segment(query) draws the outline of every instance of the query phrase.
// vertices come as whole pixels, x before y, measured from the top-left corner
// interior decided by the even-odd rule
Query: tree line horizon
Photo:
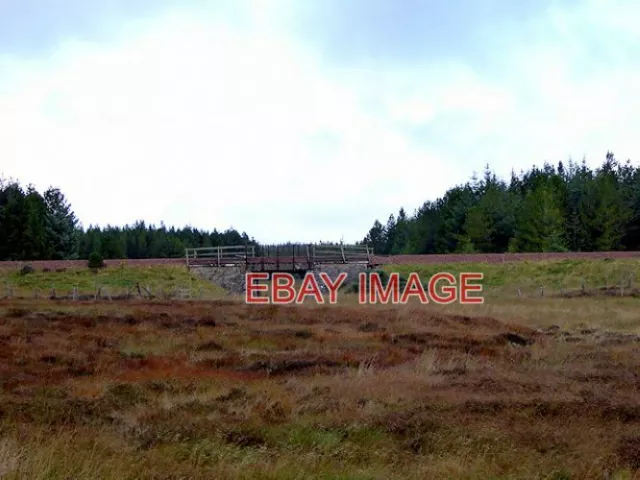
[[[402,206],[396,215],[391,213],[384,226],[377,218],[359,245],[368,244],[377,255],[471,253],[526,253],[640,250],[640,167],[634,167],[629,159],[623,163],[616,160],[613,152],[608,152],[599,168],[591,169],[584,158],[580,164],[571,160],[553,165],[548,162],[517,174],[513,171],[509,180],[502,180],[486,165],[482,178],[474,173],[468,182],[449,188],[441,198],[425,202],[409,216]],[[105,259],[175,258],[184,256],[185,248],[243,245],[262,245],[253,238],[232,228],[223,231],[149,224],[141,219],[132,225],[83,228],[63,193],[58,188],[50,187],[41,194],[30,184],[24,189],[18,181],[0,178],[0,259],[13,261],[85,259],[96,252]],[[340,242],[319,242],[333,244]]]

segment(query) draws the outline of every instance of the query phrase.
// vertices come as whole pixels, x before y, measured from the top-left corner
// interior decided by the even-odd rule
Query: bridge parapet
[[[236,266],[240,264],[245,264],[250,259],[255,257],[255,246],[243,245],[237,246],[222,246],[212,247],[186,248],[185,253],[187,267],[210,266]]]
[[[360,264],[369,265],[374,251],[366,245],[284,244],[282,245],[247,245],[189,248],[185,249],[187,268],[204,267],[236,267],[243,266],[252,271],[290,271],[311,270],[320,265],[331,264]]]

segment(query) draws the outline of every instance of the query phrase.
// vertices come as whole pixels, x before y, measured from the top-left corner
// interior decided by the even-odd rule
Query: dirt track
[[[534,261],[556,259],[593,259],[616,258],[640,258],[640,252],[634,251],[620,251],[618,252],[578,252],[556,253],[528,253],[506,254],[448,254],[376,256],[372,257],[372,264],[377,265],[425,264],[454,263],[466,262],[475,263],[498,263],[510,261]],[[0,262],[0,269],[12,268],[19,268],[28,263],[38,270],[46,268],[53,270],[64,268],[86,267],[86,260],[76,260],[70,261],[56,260],[54,261],[34,261],[30,262],[10,261]],[[184,265],[186,261],[182,258],[167,258],[163,259],[117,259],[105,260],[106,266],[117,266],[124,262],[128,265],[137,266],[164,265]]]

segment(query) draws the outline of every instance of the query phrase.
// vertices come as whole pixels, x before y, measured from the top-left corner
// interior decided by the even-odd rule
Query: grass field
[[[75,288],[79,294],[92,295],[101,288],[101,295],[121,296],[130,293],[138,297],[137,284],[157,297],[177,296],[182,290],[190,292],[191,296],[206,299],[217,298],[225,293],[222,289],[192,274],[182,265],[166,265],[138,266],[118,265],[92,271],[85,267],[69,268],[62,272],[37,270],[24,276],[18,269],[0,269],[0,290],[0,298],[10,292],[11,296],[33,297],[37,296],[46,297],[51,296],[51,292],[55,291],[56,296],[70,296]],[[147,291],[142,290],[143,295],[147,295]]]
[[[539,283],[580,290],[583,278],[592,290],[636,272],[640,261],[591,261],[479,265],[397,266],[397,272],[418,271],[426,277],[437,271],[484,271],[487,295],[485,305],[362,306],[346,295],[342,306],[254,306],[235,300],[150,301],[136,300],[71,301],[27,298],[0,300],[0,473],[6,478],[323,478],[330,479],[453,478],[628,479],[640,477],[640,298],[604,294],[570,298],[535,293]],[[115,278],[115,269],[100,272],[102,284],[123,286],[125,281],[148,283],[160,291],[188,279],[186,271],[153,268],[147,271],[128,271]],[[53,282],[71,288],[82,280],[92,289],[92,272],[70,272],[3,276],[26,290]]]
[[[640,286],[640,259],[599,259],[597,260],[547,260],[534,262],[477,263],[426,265],[400,265],[383,267],[382,270],[389,272],[397,272],[405,276],[411,272],[416,272],[426,279],[438,272],[449,272],[456,275],[462,272],[482,272],[484,276],[483,285],[485,296],[499,298],[516,297],[520,288],[522,296],[540,296],[542,285],[546,294],[561,294],[561,289],[570,290],[581,290],[583,286],[589,291],[603,287],[618,287],[622,285],[630,294],[630,290]]]

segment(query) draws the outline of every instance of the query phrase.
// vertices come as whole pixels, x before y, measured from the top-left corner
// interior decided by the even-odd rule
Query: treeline
[[[109,226],[105,228],[90,227],[85,231],[78,231],[78,253],[81,258],[87,258],[92,252],[97,251],[106,259],[113,259],[128,258],[132,259],[147,258],[169,258],[184,257],[186,248],[256,244],[255,240],[249,238],[246,233],[240,233],[233,229],[229,229],[223,232],[215,230],[209,232],[189,227],[178,229],[171,227],[148,225],[143,221],[138,221],[133,226],[117,227]]]
[[[609,151],[602,166],[592,171],[584,160],[578,164],[570,160],[566,166],[561,162],[556,166],[545,163],[543,168],[535,167],[517,176],[513,171],[509,182],[498,179],[487,165],[482,179],[475,176],[468,183],[449,189],[441,199],[425,202],[411,217],[401,208],[397,215],[391,215],[384,226],[377,219],[364,240],[379,254],[480,253],[640,250],[640,168],[633,167],[630,161],[620,164]]]
[[[167,258],[184,256],[185,248],[227,245],[256,244],[246,233],[240,233],[231,228],[221,233],[216,230],[209,232],[188,227],[178,229],[171,227],[148,225],[140,221],[131,226],[120,227],[108,226],[104,228],[90,226],[86,229],[82,228],[63,193],[58,188],[50,188],[41,194],[32,185],[24,189],[17,181],[0,179],[0,260],[31,260],[88,259],[91,253],[97,252],[104,258]]]
[[[599,168],[592,170],[585,161],[535,167],[518,175],[513,172],[509,181],[501,180],[487,167],[482,178],[474,177],[468,182],[448,190],[442,198],[426,202],[410,217],[401,207],[397,215],[391,215],[384,226],[377,219],[363,241],[373,247],[376,254],[479,253],[640,250],[640,167],[633,167],[630,161],[619,163],[610,151]],[[254,239],[233,229],[209,232],[189,227],[180,228],[150,225],[140,221],[131,226],[82,227],[60,189],[50,188],[41,194],[31,186],[24,188],[17,182],[0,179],[0,260],[88,259],[95,251],[105,258],[167,258],[184,256],[184,248],[248,244],[259,245]]]

